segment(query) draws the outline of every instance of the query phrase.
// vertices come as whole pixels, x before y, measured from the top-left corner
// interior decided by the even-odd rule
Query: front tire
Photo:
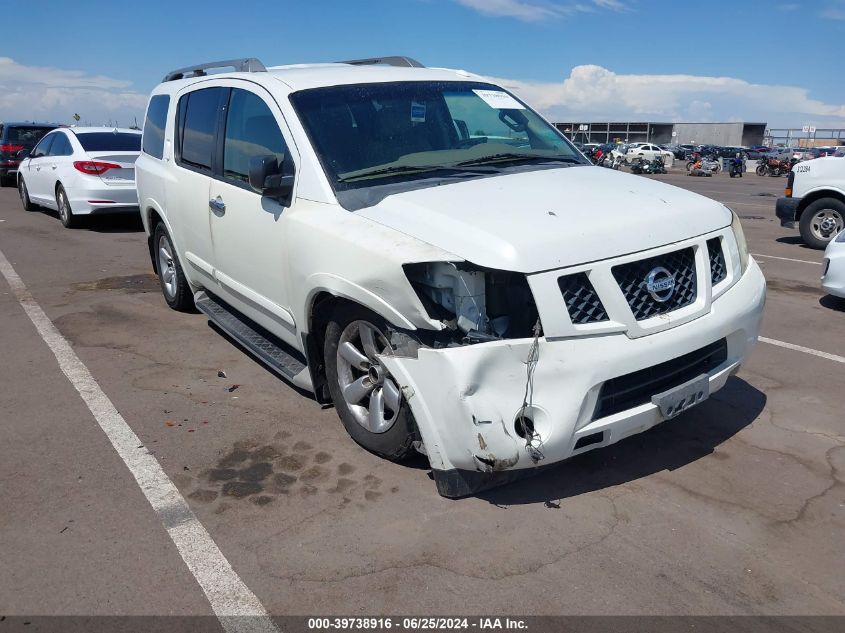
[[[759,176],[763,176],[765,175],[767,170],[765,165],[758,165],[756,169],[756,174]]]
[[[387,337],[389,326],[383,318],[360,306],[352,304],[342,304],[335,311],[325,331],[324,358],[330,395],[343,425],[354,441],[367,450],[392,461],[402,461],[414,453],[413,443],[418,437],[415,420],[397,382],[378,359],[379,355],[391,355],[393,350]]]
[[[56,191],[56,199],[59,216],[64,227],[69,229],[76,228],[80,225],[80,221],[79,217],[74,215],[65,191],[63,187],[59,185]]]
[[[24,181],[23,177],[20,177],[18,185],[19,194],[21,201],[22,205],[25,211],[32,211],[36,209],[36,205],[32,203],[32,202],[28,194],[28,191]]]
[[[822,198],[812,203],[802,212],[799,223],[799,229],[802,239],[806,245],[812,248],[821,250],[825,249],[830,241],[841,231],[845,228],[845,202],[832,198]]]
[[[155,249],[157,269],[161,288],[165,300],[169,307],[177,311],[186,312],[192,312],[195,308],[193,294],[185,276],[171,239],[163,223],[159,223],[155,228],[153,242]]]

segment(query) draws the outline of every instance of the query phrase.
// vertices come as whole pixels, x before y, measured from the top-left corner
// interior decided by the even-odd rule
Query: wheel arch
[[[830,189],[822,189],[811,192],[802,198],[797,210],[795,221],[799,221],[803,213],[809,205],[821,199],[830,198],[837,200],[845,204],[845,194],[839,191]]]
[[[341,306],[345,305],[362,307],[383,318],[389,323],[401,329],[414,330],[419,328],[404,316],[395,308],[381,298],[353,283],[334,276],[326,276],[325,283],[313,288],[306,299],[305,327],[302,332],[303,346],[317,400],[322,403],[331,402],[328,390],[323,351],[325,340],[325,331],[333,313]]]

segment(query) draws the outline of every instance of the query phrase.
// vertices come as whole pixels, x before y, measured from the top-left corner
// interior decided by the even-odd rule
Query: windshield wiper
[[[503,152],[461,162],[454,164],[458,167],[493,164],[503,162],[526,161],[551,162],[558,162],[572,164],[580,164],[583,162],[573,157],[554,156],[546,156],[513,152]]]
[[[353,172],[348,175],[336,177],[338,182],[351,182],[373,178],[380,176],[423,173],[432,172],[440,172],[444,171],[451,172],[467,173],[466,172],[479,174],[492,173],[492,169],[478,169],[459,164],[455,165],[394,165],[383,167],[378,167],[368,170]]]

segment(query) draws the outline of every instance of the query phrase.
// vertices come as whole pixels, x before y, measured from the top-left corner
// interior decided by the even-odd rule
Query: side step
[[[300,388],[309,391],[313,391],[310,375],[304,358],[301,354],[260,326],[248,319],[220,300],[202,291],[195,294],[195,306],[202,312],[217,326],[243,346],[246,350],[276,373]]]

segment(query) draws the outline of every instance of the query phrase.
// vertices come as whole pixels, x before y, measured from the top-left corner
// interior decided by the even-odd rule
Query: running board
[[[215,297],[208,295],[204,290],[195,294],[195,306],[202,312],[220,329],[240,344],[252,355],[277,374],[302,389],[313,392],[310,373],[300,354],[258,325],[238,313],[232,308]]]

